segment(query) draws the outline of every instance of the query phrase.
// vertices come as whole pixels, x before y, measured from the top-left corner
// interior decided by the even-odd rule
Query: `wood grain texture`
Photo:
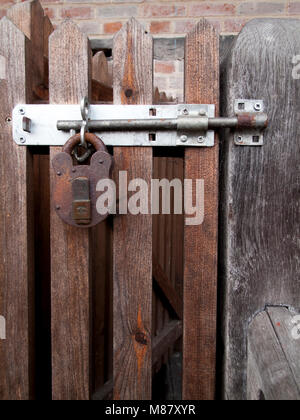
[[[49,56],[49,38],[52,33],[54,30],[54,28],[48,16],[44,16],[44,36],[43,43],[44,53],[44,57],[48,58]]]
[[[97,390],[101,389],[100,394],[105,394],[105,386],[108,379],[111,384],[111,392],[112,390],[112,342],[111,338],[112,324],[111,308],[112,302],[112,219],[108,219],[93,228],[92,233],[93,273],[93,304],[94,308],[93,321],[93,342],[94,364],[94,389]],[[113,90],[111,84],[111,78],[109,74],[107,60],[103,51],[95,54],[92,59],[92,100],[99,101],[112,102],[113,98]],[[97,83],[98,88],[95,88],[96,81]],[[98,395],[98,390],[95,394]]]
[[[197,226],[185,226],[184,231],[184,332],[183,345],[183,399],[206,400],[215,399],[216,334],[217,274],[218,187],[218,139],[216,138],[214,148],[203,148],[197,149],[185,148],[185,179],[203,179],[205,187],[205,214],[204,222]],[[216,116],[219,111],[219,37],[212,25],[203,19],[196,26],[186,37],[185,82],[185,103],[216,104]]]
[[[34,280],[34,239],[32,218],[33,210],[33,184],[32,157],[26,147],[19,147],[13,142],[10,122],[6,118],[11,117],[12,109],[19,103],[31,103],[31,90],[33,74],[31,64],[31,47],[30,42],[20,30],[5,17],[0,22],[0,56],[1,62],[0,93],[2,99],[0,109],[1,141],[0,156],[0,184],[1,188],[0,203],[0,218],[1,222],[0,237],[0,314],[6,318],[6,340],[0,340],[0,400],[25,400],[33,398],[34,376],[33,366],[34,346],[33,292]]]
[[[300,345],[299,340],[294,339],[299,335],[299,331],[296,336],[296,330],[299,323],[299,314],[291,313],[287,308],[279,307],[268,307],[267,312],[273,326],[275,332],[281,344],[284,353],[297,385],[300,391]],[[298,320],[296,323],[296,315]]]
[[[248,23],[238,37],[222,69],[222,79],[223,115],[233,115],[234,100],[238,98],[263,99],[269,118],[269,126],[265,133],[264,146],[260,148],[234,147],[231,135],[227,138],[222,152],[224,163],[221,176],[223,183],[221,200],[222,206],[222,257],[224,296],[224,330],[223,337],[225,344],[224,381],[224,394],[229,399],[246,399],[246,358],[247,328],[249,320],[268,305],[282,305],[300,309],[299,246],[300,227],[299,220],[299,162],[300,144],[298,140],[300,92],[299,80],[294,80],[292,76],[293,67],[292,60],[300,51],[300,21],[292,20],[262,19]]]
[[[90,398],[91,388],[91,293],[90,264],[91,259],[90,244],[90,231],[85,229],[78,229],[65,224],[57,215],[52,202],[51,207],[51,288],[52,310],[52,365],[53,399],[78,400],[86,400]],[[50,104],[79,104],[80,100],[90,92],[91,53],[88,38],[80,32],[77,26],[70,21],[66,21],[54,31],[50,37],[49,60],[49,82]],[[62,150],[58,146],[50,149],[50,160]],[[51,166],[51,189],[56,175]]]
[[[248,378],[247,389],[247,400],[256,400],[260,399],[277,401],[281,400],[300,400],[300,384],[296,380],[291,365],[291,361],[294,365],[299,365],[299,351],[300,347],[297,340],[293,339],[291,335],[292,324],[287,335],[283,327],[287,317],[292,318],[287,309],[281,308],[272,308],[271,313],[276,319],[276,324],[274,325],[267,312],[262,312],[256,316],[250,325],[248,332],[248,357],[247,374]]]
[[[49,156],[45,156],[34,155],[33,159],[34,177],[34,212],[35,248],[35,311],[36,315],[35,334],[35,364],[36,368],[35,383],[36,392],[35,397],[40,398],[49,392],[50,384],[49,359],[50,347],[50,294],[49,227]],[[43,83],[48,85],[48,59],[47,65],[43,67],[43,72],[41,61],[45,65],[44,55],[48,57],[48,38],[53,28],[50,22],[49,18],[45,17],[43,9],[38,1],[33,1],[16,5],[8,10],[8,15],[13,23],[30,39],[33,50],[32,61],[28,65],[31,69],[33,75],[32,82],[32,87],[35,95],[30,102],[35,102],[36,98],[37,86]],[[42,47],[40,40],[44,35],[44,46]]]
[[[114,222],[113,256],[114,302],[114,399],[151,399],[151,344],[152,290],[152,215],[132,215],[128,214],[115,217]],[[153,41],[151,36],[147,34],[139,23],[132,18],[115,37],[113,50],[114,64],[114,104],[151,104],[153,93]],[[115,170],[115,178],[117,181],[119,170],[127,171],[129,180],[135,178],[142,178],[149,183],[152,175],[152,148],[114,148]]]
[[[112,85],[111,84],[111,78],[109,73],[107,59],[104,52],[102,51],[96,53],[93,57],[92,62],[92,78],[108,86]]]
[[[159,263],[154,258],[153,263],[153,276],[156,283],[160,288],[171,307],[179,319],[182,319],[183,315],[183,303],[179,293],[175,289]]]
[[[44,69],[43,53],[44,39],[44,11],[39,1],[40,0],[33,0],[16,4],[7,10],[7,17],[32,41],[32,62],[31,64],[34,68],[32,80],[32,90],[43,81]]]

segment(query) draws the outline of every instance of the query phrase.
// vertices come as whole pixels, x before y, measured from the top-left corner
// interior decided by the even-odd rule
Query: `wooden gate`
[[[0,217],[2,222],[0,237],[0,312],[6,319],[7,337],[0,344],[0,399],[26,399],[33,398],[74,399],[107,398],[112,390],[114,399],[151,399],[152,379],[176,348],[183,349],[183,377],[182,394],[184,399],[213,399],[215,394],[217,246],[218,174],[218,146],[196,150],[188,148],[173,155],[165,151],[158,153],[147,147],[115,147],[113,151],[115,165],[114,176],[117,181],[119,170],[128,171],[128,178],[141,178],[150,182],[151,178],[206,179],[205,223],[198,226],[185,226],[183,216],[119,215],[90,230],[80,230],[64,224],[56,214],[50,200],[54,177],[50,162],[61,149],[53,146],[48,150],[18,146],[12,141],[11,111],[19,103],[78,104],[85,95],[94,103],[137,104],[154,104],[168,101],[166,95],[153,90],[153,39],[136,20],[130,20],[115,37],[113,51],[113,87],[104,84],[101,76],[106,66],[104,56],[92,55],[88,39],[71,20],[66,21],[54,31],[39,2],[35,0],[14,5],[0,23],[0,46],[1,98],[1,150],[0,155],[1,177]],[[215,104],[218,110],[219,96],[218,75],[219,69],[218,46],[219,36],[208,22],[202,20],[186,37],[185,102]]]
[[[113,82],[109,76],[104,52],[92,53],[88,39],[70,19],[54,30],[38,0],[15,4],[0,22],[0,124],[1,128],[0,169],[0,399],[137,400],[165,397],[163,374],[167,365],[167,375],[174,388],[168,399],[203,400],[221,397],[229,399],[267,399],[299,396],[299,319],[300,308],[299,267],[299,142],[297,138],[299,119],[300,78],[299,73],[300,21],[270,19],[255,20],[247,24],[238,37],[226,38],[221,45],[221,67],[219,61],[219,35],[207,20],[201,20],[185,38],[185,104],[214,104],[219,115],[219,91],[222,97],[222,115],[232,116],[235,99],[262,99],[267,109],[269,121],[263,147],[235,147],[232,132],[222,130],[219,167],[219,140],[215,134],[215,146],[190,148],[114,147],[109,150],[114,156],[114,180],[118,183],[119,171],[127,171],[128,180],[141,178],[150,184],[152,178],[205,180],[204,222],[196,226],[187,225],[183,215],[117,214],[92,229],[80,229],[64,224],[57,215],[51,200],[55,176],[50,162],[62,148],[19,146],[12,139],[12,110],[18,104],[78,104],[86,95],[93,104],[159,105],[175,103],[153,87],[153,39],[137,21],[131,18],[116,35],[113,44]],[[278,378],[285,379],[279,390]],[[220,327],[217,334],[217,313]],[[219,87],[219,67],[222,83]]]

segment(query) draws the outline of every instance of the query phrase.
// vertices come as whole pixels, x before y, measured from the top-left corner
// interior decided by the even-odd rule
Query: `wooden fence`
[[[182,215],[118,215],[91,229],[83,230],[68,226],[59,219],[51,202],[54,177],[51,161],[61,148],[34,148],[17,146],[12,140],[11,111],[19,103],[78,104],[85,95],[95,104],[150,104],[169,103],[173,100],[153,87],[153,39],[136,20],[132,19],[115,35],[113,49],[113,76],[112,86],[103,52],[92,55],[89,40],[70,19],[55,30],[37,0],[14,5],[0,22],[0,92],[2,100],[0,107],[1,140],[0,161],[1,174],[0,181],[0,315],[6,318],[6,340],[0,340],[0,399],[151,399],[156,377],[177,352],[182,353],[182,397],[188,400],[216,399],[217,360],[224,369],[223,396],[230,399],[245,399],[247,392],[247,341],[248,327],[255,314],[270,306],[283,305],[300,311],[299,280],[294,279],[299,267],[296,188],[300,186],[295,173],[300,144],[294,142],[299,121],[295,108],[300,96],[299,83],[288,76],[290,60],[299,52],[300,29],[298,21],[263,20],[248,24],[233,44],[223,43],[221,67],[223,115],[232,115],[232,105],[235,98],[259,98],[265,101],[271,119],[263,148],[234,148],[230,132],[223,136],[221,152],[221,190],[219,195],[219,146],[217,134],[214,148],[186,148],[174,151],[139,147],[116,147],[111,151],[114,156],[114,180],[118,180],[119,171],[127,171],[130,178],[204,179],[205,183],[205,219],[201,226],[187,226]],[[219,35],[207,20],[201,20],[185,38],[185,103],[214,104],[219,114]],[[223,326],[223,335],[219,334],[217,358],[217,314],[218,246],[220,250],[219,279],[219,324]],[[276,217],[288,201],[289,208],[279,221]],[[218,222],[222,231],[218,245]],[[222,344],[226,352],[222,361]],[[278,252],[283,243],[285,252]]]
[[[64,224],[56,215],[50,200],[53,184],[53,171],[49,163],[61,149],[53,146],[47,151],[16,146],[12,140],[10,116],[14,105],[23,103],[77,104],[86,95],[95,103],[134,104],[152,104],[170,101],[167,97],[153,88],[153,38],[132,18],[115,37],[113,51],[114,78],[112,88],[103,82],[106,62],[99,54],[92,57],[88,39],[71,20],[66,21],[54,31],[39,2],[32,1],[14,5],[0,23],[0,54],[6,73],[1,76],[1,96],[7,98],[1,105],[1,163],[2,175],[1,218],[2,222],[0,260],[1,312],[7,319],[7,340],[1,342],[1,362],[0,399],[50,397],[57,399],[77,399],[106,398],[113,386],[114,399],[151,399],[153,378],[175,349],[180,350],[183,330],[183,399],[213,399],[215,394],[217,209],[218,167],[218,149],[185,151],[173,155],[155,154],[151,148],[114,147],[115,179],[120,170],[127,170],[129,177],[151,180],[153,173],[155,178],[206,178],[208,187],[207,198],[207,217],[204,225],[196,227],[185,226],[183,215],[170,216],[132,215],[117,216],[90,230],[78,230]],[[218,33],[206,22],[202,20],[186,38],[186,103],[218,103]],[[207,73],[205,67],[210,67],[212,71]]]

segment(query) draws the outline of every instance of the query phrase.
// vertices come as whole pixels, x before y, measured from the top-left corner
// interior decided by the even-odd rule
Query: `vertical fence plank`
[[[298,20],[272,19],[256,19],[246,24],[237,38],[222,67],[222,113],[229,116],[234,115],[234,100],[244,98],[262,99],[269,118],[269,124],[264,133],[264,147],[236,147],[233,142],[233,136],[230,132],[224,144],[221,178],[223,182],[221,194],[222,209],[221,213],[222,239],[222,258],[223,276],[222,283],[224,296],[223,337],[225,346],[224,365],[224,397],[230,400],[243,400],[247,398],[247,339],[249,320],[258,312],[262,311],[267,306],[290,306],[300,311],[300,280],[299,239],[300,235],[299,212],[299,160],[300,148],[299,135],[300,113],[300,83],[297,73],[297,66],[292,64],[300,50],[300,25]]]
[[[52,204],[51,207],[51,275],[52,321],[52,363],[53,399],[74,399],[78,400],[89,399],[91,390],[91,352],[90,339],[91,335],[90,262],[90,231],[85,229],[78,229],[63,223],[56,214]],[[78,104],[82,98],[90,93],[90,73],[91,53],[88,38],[80,32],[77,26],[70,21],[66,21],[50,36],[49,55],[49,83],[50,103],[55,104],[65,103]],[[50,161],[62,149],[54,146],[50,152]],[[56,175],[51,168],[51,176],[52,184]]]
[[[114,399],[149,399],[151,395],[151,332],[152,288],[152,215],[140,215],[136,216],[128,214],[117,216],[114,222],[114,264],[113,268],[114,284]],[[153,39],[133,18],[121,30],[115,37],[113,53],[114,61],[114,104],[151,104],[153,95]],[[114,148],[116,179],[120,170],[128,171],[128,179],[141,178],[150,183],[152,172],[152,148]]]
[[[5,17],[0,21],[0,94],[2,99],[0,107],[1,144],[0,151],[0,217],[1,223],[0,240],[0,315],[6,318],[6,340],[0,340],[0,399],[28,399],[33,397],[33,341],[34,337],[33,326],[33,287],[34,283],[33,226],[31,215],[33,214],[33,196],[32,157],[26,147],[19,147],[12,141],[11,126],[8,119],[15,105],[31,101],[32,72],[31,65],[31,49],[30,42],[20,30]]]
[[[44,69],[43,44],[44,46],[44,11],[39,1],[40,0],[34,0],[23,3],[19,3],[7,10],[7,17],[30,39],[32,44],[32,64],[34,71],[32,75],[32,89],[38,86],[43,81]]]
[[[49,383],[50,379],[49,365],[50,351],[50,338],[49,334],[50,322],[50,287],[49,234],[49,155],[33,155],[34,183],[34,203],[35,207],[34,211],[35,237],[35,312],[37,316],[35,327],[35,342],[36,392],[35,394],[36,398],[40,398],[48,392],[50,387]],[[44,79],[48,79],[48,62],[47,60],[47,68],[44,64],[44,55],[48,57],[48,38],[51,24],[48,17],[44,17],[44,12],[39,1],[33,0],[33,1],[17,4],[12,7],[8,10],[7,15],[12,22],[30,39],[32,47],[31,66],[33,77],[31,78],[32,84],[32,91],[36,92],[36,87],[42,84]]]
[[[217,287],[217,247],[218,203],[218,142],[216,138],[216,144],[213,148],[185,149],[185,179],[203,179],[205,184],[205,218],[202,225],[194,226],[185,226],[184,239],[184,334],[183,377],[183,399],[213,399],[215,395],[216,315]],[[216,112],[218,116],[219,94],[219,54],[218,35],[214,29],[206,20],[201,20],[187,36],[186,41],[185,76],[185,100],[188,103],[216,104]]]

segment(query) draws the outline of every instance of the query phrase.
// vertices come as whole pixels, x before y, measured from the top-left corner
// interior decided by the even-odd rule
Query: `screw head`
[[[12,120],[13,119],[9,116],[7,117],[6,117],[5,121],[6,123],[10,123]]]
[[[60,210],[60,206],[58,204],[56,207],[56,210]]]
[[[99,164],[103,164],[104,162],[104,160],[102,158],[100,161],[99,159]]]
[[[57,176],[61,176],[61,172],[59,170],[57,173]]]
[[[22,144],[26,143],[26,138],[24,137],[20,137],[20,141]]]
[[[76,171],[76,169],[74,168],[72,168],[72,172],[75,173]]]
[[[188,139],[189,138],[185,135],[182,135],[180,138],[181,142],[185,143]]]
[[[182,114],[185,115],[189,115],[189,113],[188,109],[184,108],[186,109],[183,109]]]
[[[257,103],[254,105],[254,109],[257,111],[259,111],[263,108],[262,107],[261,103]]]
[[[19,114],[22,115],[26,114],[25,113],[25,110],[22,108],[19,109]]]
[[[199,136],[197,141],[199,141],[197,142],[201,144],[205,142],[205,137],[203,136]]]
[[[199,114],[201,116],[206,116],[207,115],[205,109],[200,109]]]
[[[237,138],[237,142],[240,143],[244,142],[243,141],[243,140],[242,136],[238,136]]]

